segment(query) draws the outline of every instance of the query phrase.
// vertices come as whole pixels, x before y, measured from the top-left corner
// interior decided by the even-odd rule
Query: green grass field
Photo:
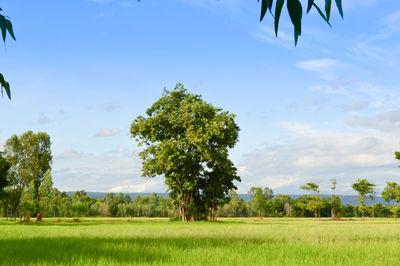
[[[308,219],[286,219],[272,218],[257,222],[252,219],[224,219],[217,223],[201,222],[170,222],[165,219],[136,219],[129,222],[125,219],[82,219],[82,223],[73,223],[71,219],[47,219],[43,224],[20,224],[13,221],[0,220],[0,265],[120,265],[286,265],[400,265],[400,220],[388,219],[335,221]]]

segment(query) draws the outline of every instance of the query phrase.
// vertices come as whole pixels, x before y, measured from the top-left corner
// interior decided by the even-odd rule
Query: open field
[[[198,222],[185,223],[179,222],[170,222],[166,219],[134,219],[130,222],[126,219],[81,219],[82,223],[73,223],[71,219],[48,219],[42,224],[20,224],[13,221],[0,220],[0,264],[5,265],[21,265],[25,264],[44,265],[119,265],[124,264],[147,265],[272,265],[398,265],[400,260],[400,220],[390,219],[368,219],[364,221],[357,219],[333,222],[328,220],[302,219],[283,219],[276,218],[264,219],[262,223],[256,222],[252,219],[221,219],[218,223]]]

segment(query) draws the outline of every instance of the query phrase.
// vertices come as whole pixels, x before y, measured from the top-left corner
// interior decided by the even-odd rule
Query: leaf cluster
[[[302,22],[303,8],[300,0],[286,0],[287,9],[292,23],[294,28],[294,33],[295,45],[297,45],[298,39],[302,32],[302,28],[301,26]],[[278,30],[279,22],[282,10],[285,3],[285,0],[276,0],[274,14],[272,10],[273,8],[273,0],[261,0],[261,8],[260,21],[262,21],[267,11],[269,11],[274,19],[275,34],[278,35]],[[325,0],[324,12],[315,2],[315,0],[307,0],[307,14],[314,7],[326,23],[331,27],[330,20],[331,9],[332,5],[332,0]],[[336,6],[342,18],[343,18],[342,0],[335,0]],[[260,2],[260,0],[257,1]]]
[[[1,33],[3,41],[4,42],[6,41],[7,33],[12,37],[12,39],[16,40],[12,24],[9,18],[8,17],[1,14],[2,10],[0,7],[0,25]],[[5,80],[4,76],[0,73],[0,87],[2,95],[3,95],[3,89],[4,89],[9,99],[11,99],[11,97],[10,84]]]

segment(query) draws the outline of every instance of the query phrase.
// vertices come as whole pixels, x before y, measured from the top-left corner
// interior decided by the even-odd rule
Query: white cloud
[[[296,63],[296,66],[302,69],[309,70],[309,71],[322,72],[330,69],[333,68],[341,67],[342,65],[339,61],[328,58],[321,58],[323,59],[318,59],[302,61]]]
[[[278,45],[287,48],[293,48],[294,44],[293,37],[292,37],[286,33],[286,28],[282,29],[279,29],[278,36],[278,38],[275,34],[275,32],[273,28],[269,26],[259,25],[258,30],[250,34],[252,37],[259,41],[265,42]]]
[[[370,106],[370,102],[366,101],[355,101],[344,105],[343,108],[346,111],[350,112],[359,111],[365,109],[366,109]]]
[[[317,59],[302,61],[296,63],[296,67],[305,70],[319,73],[323,79],[327,80],[331,80],[334,78],[332,78],[339,68],[343,68],[344,64],[336,60],[328,58],[319,58],[321,59]]]
[[[110,189],[109,192],[153,192],[157,191],[161,186],[162,188],[162,183],[158,180],[150,180],[143,183],[142,183],[131,185],[126,185],[116,186]]]
[[[93,136],[98,137],[107,137],[114,136],[120,134],[120,130],[118,129],[105,129],[101,130]]]
[[[383,19],[385,26],[391,30],[395,31],[399,31],[400,29],[400,10],[398,10],[390,14]]]
[[[306,137],[319,136],[322,134],[321,132],[313,129],[312,128],[310,125],[298,122],[299,121],[284,121],[280,123],[280,125],[299,135]]]
[[[55,186],[61,190],[73,190],[84,189],[88,191],[109,191],[116,187],[142,183],[144,179],[141,176],[141,161],[137,156],[129,152],[114,154],[96,154],[81,152],[71,149],[66,149],[63,153],[54,153],[52,172]],[[152,188],[156,192],[162,192],[166,190],[157,178],[158,183],[150,188],[150,182],[147,186],[148,189]]]
[[[49,118],[45,116],[42,116],[38,118],[37,122],[40,124],[48,124],[52,122]]]
[[[246,170],[241,177],[243,182],[238,185],[240,192],[247,192],[251,186],[268,186],[284,193],[300,193],[299,186],[310,181],[315,181],[322,185],[329,182],[329,179],[334,178],[338,180],[340,193],[354,193],[346,187],[358,178],[365,178],[378,184],[384,184],[385,181],[397,178],[400,172],[397,166],[399,162],[394,158],[393,152],[399,149],[399,137],[378,132],[353,134],[335,133],[315,130],[311,127],[298,122],[285,123],[281,124],[296,134],[297,138],[281,145],[269,146],[244,154],[242,160],[237,166]],[[328,186],[325,192],[329,192]]]
[[[372,117],[364,117],[360,116],[354,117],[349,118],[345,121],[348,126],[358,127],[366,129],[371,129],[383,132],[384,133],[390,133],[396,135],[400,135],[400,109],[390,111],[382,112],[378,113],[375,117],[371,118]]]
[[[116,110],[120,108],[120,104],[118,103],[108,103],[110,104],[106,104],[104,107],[104,110],[108,112],[111,112]]]
[[[113,154],[122,154],[127,152],[127,151],[124,147],[120,147],[118,148],[117,148],[108,152],[108,153]]]

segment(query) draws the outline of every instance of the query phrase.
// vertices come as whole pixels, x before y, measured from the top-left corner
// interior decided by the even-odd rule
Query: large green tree
[[[364,220],[366,207],[365,201],[367,198],[374,194],[376,185],[367,181],[366,179],[358,179],[352,186],[353,189],[358,192],[359,196],[359,197],[355,199],[358,200],[361,208],[362,217]]]
[[[221,189],[222,184],[230,186],[229,182],[220,180],[226,178],[235,179],[237,175],[227,159],[229,148],[233,148],[238,140],[239,128],[234,120],[235,115],[214,106],[202,100],[201,95],[189,94],[182,84],[177,84],[174,90],[170,91],[165,89],[162,97],[146,110],[146,117],[142,116],[137,117],[131,125],[131,136],[146,147],[138,154],[143,161],[142,175],[150,177],[164,176],[171,196],[179,210],[179,214],[184,221],[204,218],[207,212],[207,205],[204,199],[204,190],[209,182],[202,182],[202,178],[210,178],[210,174],[214,171],[223,171],[222,175],[213,174],[212,180],[223,194],[227,194],[226,189]]]
[[[10,184],[15,192],[16,198],[15,196],[14,208],[19,205],[23,191],[32,183],[34,188],[33,190],[36,206],[39,212],[40,195],[39,190],[45,172],[51,168],[52,158],[50,136],[44,132],[35,133],[31,131],[27,131],[20,136],[14,135],[6,141],[4,148],[6,158],[11,165],[9,174],[10,178]]]

